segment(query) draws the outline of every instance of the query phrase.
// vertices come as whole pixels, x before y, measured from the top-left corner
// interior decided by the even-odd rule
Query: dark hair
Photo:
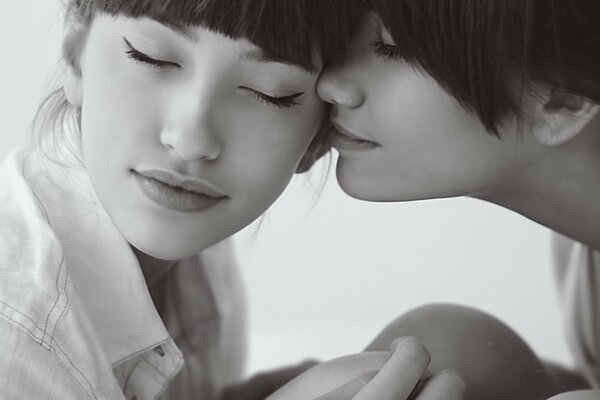
[[[115,16],[122,15],[133,18],[144,16],[152,18],[164,23],[179,26],[202,26],[229,36],[235,39],[245,38],[273,57],[299,65],[310,70],[315,70],[315,48],[326,61],[341,54],[355,25],[358,14],[359,1],[337,0],[76,0],[71,2],[72,11],[76,10],[85,21],[89,21],[97,11]]]
[[[466,109],[476,113],[488,131],[498,135],[498,128],[504,118],[513,115],[520,121],[523,115],[522,94],[535,83],[585,97],[600,104],[600,0],[370,0],[370,5],[390,32],[403,59],[428,73],[448,92],[456,98]]]
[[[344,52],[360,17],[361,0],[66,0],[66,23],[68,28],[63,44],[63,56],[67,63],[77,69],[79,56],[90,24],[96,12],[115,16],[122,15],[129,17],[150,17],[168,25],[181,26],[202,26],[235,39],[245,38],[263,50],[270,57],[295,64],[312,71],[317,70],[317,58],[323,65],[340,57]],[[77,113],[67,102],[61,87],[45,99],[36,117],[36,125],[57,132],[69,126],[76,127]],[[305,171],[321,156],[329,150],[326,134],[329,128],[325,122],[315,138],[300,169]]]

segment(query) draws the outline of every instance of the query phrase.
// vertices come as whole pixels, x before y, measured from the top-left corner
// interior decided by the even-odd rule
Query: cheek
[[[106,148],[107,154],[116,155],[120,152],[133,154],[131,148],[143,149],[148,141],[152,141],[154,130],[153,125],[155,116],[160,115],[159,103],[152,100],[157,97],[146,88],[140,88],[125,79],[121,80],[116,76],[109,79],[105,76],[87,79],[89,83],[85,88],[85,94],[82,109],[82,140],[86,147],[95,146],[96,150]]]
[[[508,170],[515,159],[508,155],[500,141],[488,133],[478,119],[463,108],[430,78],[404,72],[389,80],[386,85],[380,84],[376,90],[369,93],[369,107],[374,138],[382,147],[360,157],[341,160],[338,170],[338,176],[347,189],[360,197],[368,196],[377,200],[409,200],[432,197],[445,197],[468,194],[490,186]],[[351,182],[354,176],[357,182]]]
[[[256,125],[252,127],[255,136],[253,140],[256,146],[263,144],[266,148],[256,149],[258,154],[268,151],[270,155],[265,161],[270,159],[273,164],[288,164],[294,168],[305,152],[315,135],[324,117],[324,103],[314,100],[304,104],[297,110],[291,109],[277,111],[270,116],[264,116],[256,121]]]
[[[478,119],[465,110],[430,77],[404,68],[384,87],[380,87],[378,96],[371,96],[377,103],[370,105],[375,114],[374,123],[377,132],[375,134],[391,161],[426,166],[436,164],[442,167],[450,167],[483,144],[489,142],[489,138]]]
[[[247,119],[242,120],[239,126],[233,128],[239,135],[230,141],[232,147],[229,155],[230,165],[235,165],[238,172],[236,180],[239,186],[248,188],[247,194],[256,198],[263,203],[269,203],[279,196],[291,179],[315,134],[323,116],[323,108],[320,103],[296,113],[292,110],[278,111],[269,118],[254,119],[254,123],[249,124]]]

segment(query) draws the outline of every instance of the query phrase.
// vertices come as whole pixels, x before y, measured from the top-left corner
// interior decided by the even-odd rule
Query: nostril
[[[187,161],[214,161],[220,157],[224,147],[223,139],[215,133],[207,132],[199,132],[198,130],[180,131],[170,130],[172,131],[165,130],[161,136],[161,144],[172,154],[182,160]]]
[[[331,72],[326,75],[321,77],[318,83],[317,89],[317,93],[322,100],[336,106],[351,108],[356,108],[361,106],[365,100],[365,94],[360,86],[360,82],[352,76],[334,76]]]

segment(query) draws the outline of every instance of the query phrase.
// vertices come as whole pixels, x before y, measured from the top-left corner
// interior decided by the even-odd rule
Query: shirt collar
[[[64,152],[55,151],[50,155],[41,150],[34,150],[27,167],[28,177],[62,246],[75,289],[95,328],[105,352],[113,367],[134,356],[171,339],[154,305],[138,262],[129,244],[119,232],[98,200],[87,174],[77,159]]]

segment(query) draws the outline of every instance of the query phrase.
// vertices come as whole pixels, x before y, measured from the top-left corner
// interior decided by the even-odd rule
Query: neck
[[[145,253],[132,246],[131,247],[137,258],[149,289],[151,289],[176,263],[176,261],[164,260],[156,258]]]
[[[513,210],[549,228],[600,250],[600,118],[597,118],[575,137],[562,145],[546,147],[537,163],[511,183],[509,187],[475,196]]]

